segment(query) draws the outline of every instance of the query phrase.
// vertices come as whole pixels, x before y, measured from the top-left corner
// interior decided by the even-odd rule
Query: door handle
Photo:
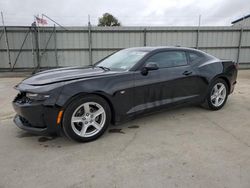
[[[186,76],[193,74],[192,73],[191,71],[185,71],[184,70],[183,75],[187,75]]]

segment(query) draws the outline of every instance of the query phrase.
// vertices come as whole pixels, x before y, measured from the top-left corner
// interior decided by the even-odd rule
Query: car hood
[[[44,71],[37,73],[34,75],[25,79],[22,83],[25,84],[37,86],[40,85],[52,84],[53,83],[67,81],[78,79],[96,77],[103,76],[111,74],[116,74],[119,72],[113,71],[106,71],[100,68],[94,67],[83,68],[81,67],[71,67],[69,68],[61,68]]]

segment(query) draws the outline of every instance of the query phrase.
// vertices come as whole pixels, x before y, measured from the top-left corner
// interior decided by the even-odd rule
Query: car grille
[[[21,116],[19,116],[21,122],[27,127],[40,128],[46,128],[46,126],[39,126],[33,125],[25,118]]]
[[[20,119],[23,124],[31,126],[31,124],[27,121],[29,120],[27,120],[21,116],[20,115]]]
[[[15,97],[14,102],[18,103],[19,104],[27,104],[28,102],[28,104],[32,103],[32,100],[27,97],[26,98],[26,93],[24,92],[20,92],[22,93],[17,93],[19,94]]]

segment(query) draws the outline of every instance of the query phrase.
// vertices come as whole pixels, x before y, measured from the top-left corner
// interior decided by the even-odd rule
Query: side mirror
[[[148,71],[155,70],[159,69],[158,64],[154,62],[150,62],[146,64],[143,68],[141,72],[143,75],[147,75],[148,73]]]

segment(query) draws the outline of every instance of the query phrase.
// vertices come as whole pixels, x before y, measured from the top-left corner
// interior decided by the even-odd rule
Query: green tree
[[[112,15],[108,13],[105,13],[105,15],[104,13],[100,19],[99,17],[98,26],[110,26],[108,27],[112,26],[110,27],[115,26],[121,26],[121,24],[118,20],[117,18]]]

